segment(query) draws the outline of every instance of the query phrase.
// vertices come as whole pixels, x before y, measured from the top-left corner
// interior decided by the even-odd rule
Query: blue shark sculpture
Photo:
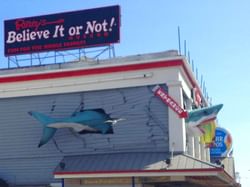
[[[40,147],[48,142],[54,135],[57,129],[64,128],[70,128],[74,130],[76,132],[81,134],[88,133],[114,134],[113,133],[113,125],[117,123],[119,121],[124,119],[118,118],[111,118],[110,115],[106,114],[104,110],[102,109],[93,109],[89,110],[84,110],[80,112],[75,113],[75,114],[68,118],[64,118],[58,119],[49,117],[41,113],[32,111],[28,112],[30,115],[39,121],[43,124],[43,134],[39,144],[38,147]]]

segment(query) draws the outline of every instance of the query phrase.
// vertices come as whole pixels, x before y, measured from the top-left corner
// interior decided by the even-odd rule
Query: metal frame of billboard
[[[21,55],[9,56],[8,59],[8,68],[15,68],[29,66],[39,66],[49,64],[61,64],[69,62],[90,62],[99,61],[99,59],[115,58],[115,49],[114,45],[107,45],[109,46],[104,46],[92,48],[82,48],[69,50],[59,51],[55,51],[36,53],[25,54]]]

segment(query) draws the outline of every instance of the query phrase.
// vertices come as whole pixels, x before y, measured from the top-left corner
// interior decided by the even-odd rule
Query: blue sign
[[[227,157],[229,152],[231,151],[232,147],[232,138],[228,131],[226,129],[219,127],[217,127],[215,132],[215,136],[213,145],[210,148],[210,154],[211,158],[226,157]]]
[[[5,46],[5,56],[46,51],[78,48],[94,46],[107,45],[113,43],[119,42],[120,38],[120,7],[116,5],[107,7],[71,12],[54,14],[34,17],[22,18],[4,21],[5,32],[4,36]]]

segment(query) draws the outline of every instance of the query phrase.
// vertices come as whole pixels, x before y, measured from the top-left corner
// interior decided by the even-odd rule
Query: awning
[[[93,178],[124,177],[161,177],[165,176],[174,177],[184,177],[186,181],[199,184],[203,182],[205,184],[209,181],[212,186],[220,185],[235,186],[235,180],[228,174],[227,174],[223,168],[213,164],[201,161],[187,155],[183,154],[173,156],[173,159],[168,153],[116,153],[112,154],[83,155],[79,156],[65,156],[56,168],[54,174],[54,178],[75,179]]]

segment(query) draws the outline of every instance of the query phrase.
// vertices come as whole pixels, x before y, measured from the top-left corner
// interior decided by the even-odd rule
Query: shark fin
[[[55,128],[47,127],[47,125],[53,123],[57,122],[57,120],[47,116],[43,114],[38,112],[31,111],[29,112],[28,112],[31,116],[38,120],[42,125],[43,123],[43,134],[42,136],[39,144],[38,147],[40,147],[48,142],[54,135],[57,129]]]
[[[56,121],[56,120],[41,113],[33,111],[29,111],[28,113],[33,117],[43,124],[43,125],[47,125],[51,123],[55,123]]]
[[[44,127],[43,130],[43,134],[39,144],[38,147],[40,147],[48,142],[54,135],[57,129],[48,127]]]

